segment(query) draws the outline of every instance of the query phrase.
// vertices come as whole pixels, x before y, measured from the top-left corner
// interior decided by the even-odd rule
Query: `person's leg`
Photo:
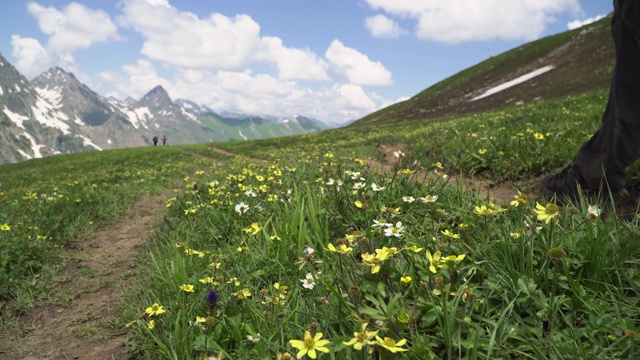
[[[614,13],[611,24],[612,35],[616,51],[616,65],[613,73],[607,106],[604,112],[601,127],[580,149],[572,164],[560,173],[548,176],[543,181],[543,186],[548,193],[573,196],[577,195],[577,183],[585,191],[611,190],[616,192],[624,188],[626,180],[626,170],[640,155],[640,46],[638,41],[640,25],[640,7],[635,0],[619,0],[614,6]]]
[[[629,26],[629,22],[640,23],[640,8],[634,4],[634,0],[620,1],[620,7],[612,20],[612,33],[616,49],[616,64],[613,75],[607,107],[604,113],[601,127],[591,139],[581,147],[574,161],[585,183],[589,189],[597,189],[602,185],[608,185],[614,192],[624,188],[626,179],[626,170],[634,161],[640,157],[640,47],[633,27]]]

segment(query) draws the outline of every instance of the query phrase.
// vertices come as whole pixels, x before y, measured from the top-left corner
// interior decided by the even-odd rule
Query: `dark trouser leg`
[[[636,5],[629,5],[621,0],[612,20],[612,33],[616,50],[616,65],[614,71],[607,105],[603,117],[601,128],[595,133],[591,139],[582,146],[577,155],[574,162],[589,189],[596,189],[608,185],[614,191],[624,188],[626,180],[626,170],[636,159],[640,158],[640,49],[636,24],[640,24],[640,12]],[[637,0],[626,0],[634,2]]]

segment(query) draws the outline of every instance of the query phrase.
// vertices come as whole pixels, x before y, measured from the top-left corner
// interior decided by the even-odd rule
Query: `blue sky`
[[[403,100],[456,73],[479,62],[530,41],[564,31],[607,14],[613,10],[612,1],[602,0],[115,0],[55,0],[0,1],[0,53],[30,79],[54,66],[73,72],[80,80],[102,95],[137,99],[160,83],[173,99],[186,98],[219,112],[226,111],[283,116],[299,114],[330,123],[338,123],[358,118],[398,101]]]

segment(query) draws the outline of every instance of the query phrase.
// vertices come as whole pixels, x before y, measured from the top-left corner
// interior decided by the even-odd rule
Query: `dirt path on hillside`
[[[449,183],[462,189],[468,190],[476,193],[479,199],[489,199],[496,204],[507,207],[517,194],[520,191],[531,199],[543,197],[541,189],[541,182],[542,178],[531,178],[518,184],[511,182],[502,182],[496,183],[492,181],[481,177],[475,178],[470,178],[457,175],[450,175]],[[627,221],[633,220],[639,206],[640,193],[632,189],[625,189],[615,200],[615,211],[618,216]],[[391,172],[397,160],[393,152],[401,151],[406,154],[410,153],[408,145],[403,143],[396,143],[394,144],[383,144],[378,148],[385,160],[383,163],[373,160],[368,161],[371,168],[384,172]],[[427,176],[435,176],[423,169],[417,176],[417,181],[422,181]],[[608,216],[609,208],[605,207],[604,217]],[[562,205],[560,201],[557,205]]]
[[[20,333],[0,334],[0,359],[31,359],[35,360],[52,359],[125,359],[128,351],[123,344],[127,337],[125,329],[115,329],[109,325],[116,313],[116,305],[128,287],[131,279],[136,274],[135,261],[153,230],[152,226],[159,213],[165,208],[166,196],[157,195],[149,197],[144,197],[135,203],[130,216],[94,234],[90,238],[72,243],[74,250],[68,253],[73,258],[70,265],[62,271],[68,280],[60,285],[56,293],[52,294],[56,304],[47,301],[20,318]]]
[[[500,205],[506,205],[513,200],[519,190],[533,196],[535,192],[532,190],[539,181],[539,179],[533,179],[529,182],[516,185],[508,182],[496,183],[486,179],[478,178],[471,179],[457,175],[450,175],[449,184],[475,192],[481,200],[487,198]],[[385,161],[381,162],[371,159],[365,161],[371,169],[381,172],[391,173],[393,169],[394,164],[397,160],[394,156],[394,152],[401,151],[406,154],[410,153],[408,145],[403,143],[395,143],[391,144],[383,144],[378,147]],[[235,156],[236,154],[222,148],[209,147],[210,150],[229,156]],[[426,176],[430,176],[431,172],[421,171],[418,175],[417,180],[422,181]],[[205,155],[199,154],[189,152],[190,155],[205,158],[209,158]],[[255,161],[264,161],[264,160],[253,158],[248,159]]]
[[[490,199],[497,204],[505,206],[514,200],[514,196],[518,194],[518,190],[531,196],[535,196],[534,188],[538,180],[534,179],[527,183],[523,183],[516,187],[516,184],[506,182],[498,183],[479,177],[475,179],[449,174],[449,183],[460,188],[475,192],[480,199]],[[395,143],[393,144],[383,144],[378,148],[385,160],[383,163],[373,160],[368,161],[371,168],[385,172],[391,172],[397,160],[394,153],[400,151],[408,155],[410,153],[408,145],[401,143]],[[426,176],[436,176],[432,173],[425,170],[418,172],[417,181],[423,181]]]

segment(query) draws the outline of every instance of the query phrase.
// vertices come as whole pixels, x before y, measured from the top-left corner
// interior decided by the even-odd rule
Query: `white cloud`
[[[105,72],[100,72],[98,75],[99,78],[103,80],[113,82],[121,80],[120,76],[117,72],[113,71],[103,71]]]
[[[303,86],[293,81],[288,81],[264,74],[254,74],[250,72],[210,71],[200,71],[195,83],[192,71],[185,71],[178,74],[174,83],[176,90],[172,96],[186,98],[211,108],[217,111],[235,111],[252,114],[290,115],[297,114],[313,117],[323,121],[344,122],[346,114],[352,114],[354,118],[363,116],[379,108],[379,102],[372,100],[369,96],[360,86],[347,84],[335,84],[331,87],[314,90]]]
[[[310,50],[285,47],[278,37],[260,37],[260,26],[250,16],[242,14],[230,17],[217,13],[212,14],[207,17],[199,17],[195,14],[181,11],[164,1],[126,0],[122,6],[123,16],[119,19],[123,25],[129,26],[142,34],[145,39],[142,53],[150,58],[172,66],[194,69],[212,69],[226,71],[243,71],[249,69],[252,64],[265,63],[274,67],[278,72],[280,78],[289,80],[325,81],[330,80],[326,72],[326,63]]]
[[[36,20],[41,31],[49,36],[46,45],[42,45],[39,40],[32,38],[27,38],[16,35],[12,35],[11,43],[13,48],[12,53],[17,59],[16,67],[26,76],[33,77],[53,66],[59,66],[69,71],[77,72],[73,52],[82,48],[87,48],[96,43],[122,39],[117,33],[117,29],[108,14],[100,10],[93,10],[74,2],[59,10],[54,7],[45,7],[31,1],[27,6],[27,10]]]
[[[107,76],[103,76],[103,80],[108,81],[116,81],[115,85],[119,92],[138,100],[140,98],[157,85],[161,85],[170,93],[176,91],[172,83],[158,75],[154,65],[150,62],[145,60],[139,60],[134,64],[124,65],[123,70],[127,76],[124,80],[121,77],[113,75]]]
[[[318,56],[310,50],[293,49],[284,47],[280,39],[275,37],[264,37],[262,40],[265,50],[259,57],[272,64],[278,69],[278,74],[281,79],[292,80],[325,81],[330,80],[326,72],[327,65],[325,61],[318,58]]]
[[[572,21],[567,24],[568,29],[571,30],[590,24],[603,18],[607,16],[606,14],[603,14],[593,17],[582,20],[576,20]]]
[[[344,100],[350,104],[353,109],[368,110],[375,109],[376,105],[368,95],[366,94],[361,86],[350,84],[336,84],[332,89],[341,95]]]
[[[195,14],[188,12],[181,12],[174,7],[164,4],[158,5],[147,1],[137,0],[125,0],[122,9],[123,14],[119,21],[124,25],[129,26],[141,34],[145,39],[141,52],[150,59],[160,61],[164,64],[189,68],[206,68],[238,71],[247,68],[255,57],[260,48],[259,26],[249,15],[238,15],[232,18],[227,17],[221,14],[213,14],[206,18],[201,19]]]
[[[374,37],[383,38],[396,38],[402,35],[408,33],[401,28],[396,22],[389,18],[383,15],[379,14],[378,15],[365,19],[365,25],[366,27]]]
[[[120,37],[117,33],[117,27],[111,20],[108,14],[103,11],[90,9],[81,4],[73,2],[66,6],[60,11],[54,7],[44,7],[34,2],[27,4],[27,11],[37,20],[40,30],[45,34],[50,35],[47,47],[49,51],[60,52],[70,52],[80,48],[86,48],[95,43],[104,42],[120,39]]]
[[[540,36],[548,23],[556,21],[555,16],[562,13],[583,14],[578,0],[525,0],[515,1],[493,0],[452,0],[448,1],[434,0],[417,0],[407,1],[385,0],[365,0],[374,10],[381,10],[392,16],[417,20],[415,34],[419,39],[453,44],[468,41],[479,41],[495,39],[512,40],[533,40]]]
[[[325,56],[329,63],[330,72],[338,78],[344,79],[349,83],[359,85],[389,85],[393,82],[391,73],[379,62],[372,61],[365,55],[352,48],[346,47],[343,43],[338,40],[334,40],[326,51]]]
[[[53,62],[46,50],[40,43],[38,40],[31,38],[24,38],[18,35],[12,35],[11,40],[12,49],[12,54],[17,60],[16,67],[21,73],[29,78],[31,78],[37,75],[44,69],[50,66]]]

